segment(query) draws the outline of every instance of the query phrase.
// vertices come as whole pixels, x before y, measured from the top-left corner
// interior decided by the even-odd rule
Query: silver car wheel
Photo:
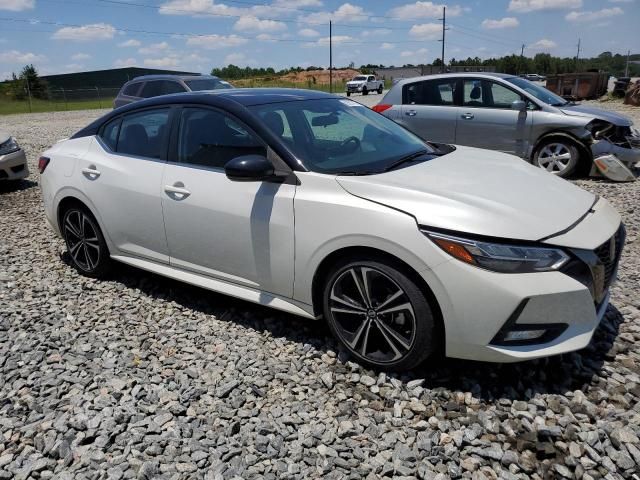
[[[80,269],[86,272],[91,272],[96,269],[101,257],[101,250],[98,236],[92,221],[84,212],[74,209],[65,215],[63,228],[65,240],[67,244],[68,251],[74,262]]]
[[[407,355],[411,349],[416,336],[416,320],[413,306],[406,292],[392,279],[384,273],[376,269],[364,266],[352,266],[338,276],[331,287],[329,302],[329,314],[340,338],[351,350],[370,361],[379,364],[394,362]]]
[[[572,162],[572,151],[568,146],[562,143],[549,143],[541,149],[538,155],[538,165],[542,168],[552,173],[561,174],[567,170]]]

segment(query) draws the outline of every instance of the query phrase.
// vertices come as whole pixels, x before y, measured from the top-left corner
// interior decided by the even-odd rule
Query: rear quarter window
[[[108,146],[110,150],[115,151],[117,143],[120,126],[121,122],[121,118],[118,118],[111,121],[104,126],[100,131],[99,136],[106,146]]]

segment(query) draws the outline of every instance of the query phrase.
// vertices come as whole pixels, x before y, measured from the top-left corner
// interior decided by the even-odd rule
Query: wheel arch
[[[84,208],[93,216],[99,227],[107,245],[108,250],[113,254],[114,250],[114,246],[99,214],[89,199],[85,197],[82,193],[73,189],[69,189],[58,194],[55,204],[53,214],[55,215],[56,225],[61,236],[62,234],[61,224],[62,222],[62,216],[65,210],[74,205],[80,206]]]
[[[342,261],[358,259],[379,260],[385,260],[401,270],[414,282],[425,296],[433,311],[437,335],[436,343],[439,347],[444,348],[446,331],[441,307],[432,289],[420,274],[406,262],[392,254],[373,247],[357,246],[348,246],[337,249],[325,256],[316,269],[312,281],[312,299],[314,315],[319,318],[322,314],[322,290],[323,282],[333,266]]]
[[[587,143],[579,136],[566,131],[567,130],[552,130],[541,135],[537,138],[531,150],[529,158],[530,163],[533,163],[535,153],[540,147],[543,142],[554,139],[562,139],[571,141],[579,150],[580,156],[577,168],[580,174],[581,173],[590,166],[593,159],[591,150]]]

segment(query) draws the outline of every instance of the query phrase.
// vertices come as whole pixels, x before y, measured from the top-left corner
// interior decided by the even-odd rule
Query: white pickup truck
[[[370,92],[377,92],[378,94],[382,94],[384,86],[384,80],[377,80],[374,75],[358,75],[346,83],[346,93],[348,97],[353,93],[362,93],[362,95],[366,95]]]

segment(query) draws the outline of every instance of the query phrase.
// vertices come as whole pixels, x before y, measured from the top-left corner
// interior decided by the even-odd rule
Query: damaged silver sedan
[[[640,160],[640,133],[634,128],[630,119],[615,113],[570,102],[556,95],[542,86],[516,76],[493,73],[455,73],[412,78],[399,81],[373,109],[399,123],[423,138],[433,142],[457,144],[501,151],[514,154],[558,176],[568,177],[577,173],[605,176],[616,181],[634,181],[633,165]]]

